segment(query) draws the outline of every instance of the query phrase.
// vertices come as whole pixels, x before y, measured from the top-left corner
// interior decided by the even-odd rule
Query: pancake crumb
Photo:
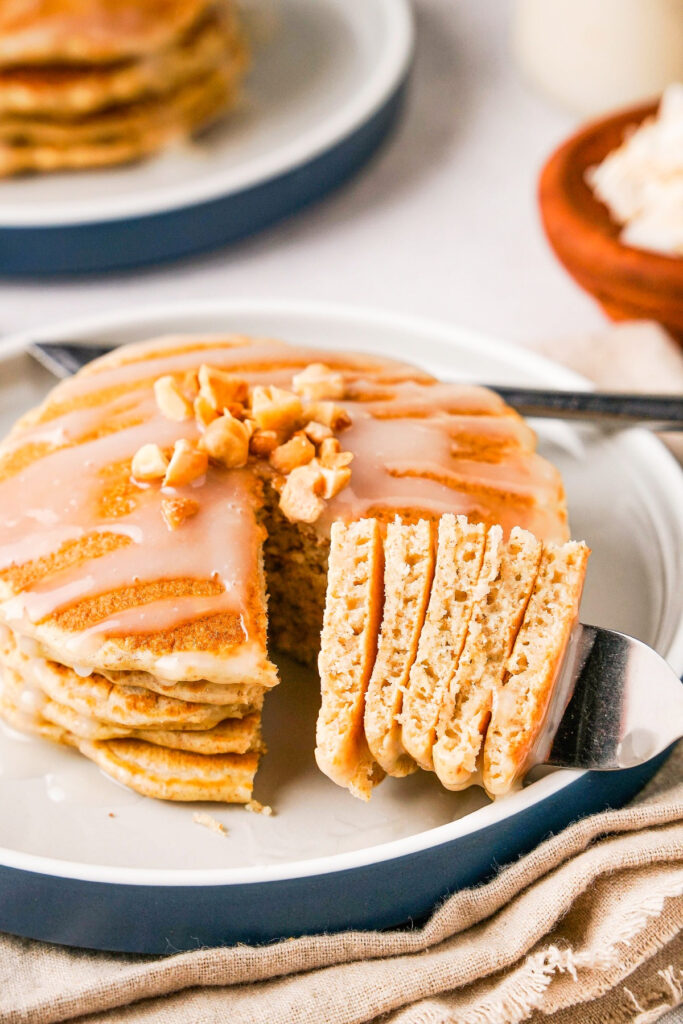
[[[193,820],[196,824],[200,825],[217,834],[225,837],[228,833],[226,827],[219,821],[210,814],[206,812],[195,812],[193,815]]]
[[[252,813],[259,814],[266,816],[273,816],[273,810],[271,806],[262,804],[258,801],[253,799],[244,804],[246,810]]]

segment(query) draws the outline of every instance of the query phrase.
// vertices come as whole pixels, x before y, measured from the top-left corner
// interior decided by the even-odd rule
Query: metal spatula
[[[556,686],[545,730],[531,760],[535,763],[574,768],[609,770],[631,767],[645,762],[663,751],[683,735],[683,685],[667,662],[651,648],[642,642],[618,632],[587,625],[576,625]]]

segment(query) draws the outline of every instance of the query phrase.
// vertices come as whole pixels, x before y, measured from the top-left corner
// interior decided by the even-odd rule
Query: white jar
[[[547,93],[577,113],[594,114],[655,98],[670,82],[683,80],[683,0],[516,0],[513,34],[513,45],[517,60],[524,73]]]

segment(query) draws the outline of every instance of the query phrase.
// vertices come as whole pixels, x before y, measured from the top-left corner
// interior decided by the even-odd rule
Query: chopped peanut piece
[[[169,529],[174,530],[178,528],[187,519],[195,515],[199,510],[199,502],[191,498],[163,498],[161,502],[161,507],[162,515]]]
[[[199,380],[200,394],[206,398],[216,410],[222,410],[236,404],[245,404],[248,398],[248,385],[246,381],[221,370],[202,364],[200,367],[198,376]]]
[[[350,416],[344,408],[329,401],[312,402],[307,405],[304,411],[305,420],[319,422],[335,431],[339,431],[347,427],[351,426],[352,421]]]
[[[168,465],[168,460],[159,446],[155,444],[145,444],[134,455],[131,466],[131,474],[134,479],[141,482],[147,482],[162,479],[165,475]]]
[[[272,386],[265,387],[257,385],[253,388],[251,398],[251,417],[255,422],[257,427],[264,430],[293,430],[301,419],[303,410],[300,398],[291,392]]]
[[[336,496],[343,488],[347,486],[351,479],[351,469],[347,467],[338,467],[330,468],[322,467],[322,471],[325,481],[325,488],[323,492],[323,497],[328,500]]]
[[[250,449],[251,453],[260,458],[266,458],[281,444],[281,436],[275,430],[257,430],[252,433],[250,440]]]
[[[175,487],[188,485],[206,473],[208,466],[208,457],[205,451],[201,451],[189,441],[182,439],[175,443],[174,450],[163,481],[163,485]]]
[[[334,469],[347,467],[353,459],[353,453],[345,451],[341,451],[341,447],[339,442],[335,437],[324,441],[320,446],[319,457],[322,466],[329,469]]]
[[[174,377],[168,375],[158,378],[154,383],[154,393],[157,404],[162,414],[168,419],[180,422],[190,418],[193,413],[192,405],[182,393],[178,384]]]
[[[309,464],[295,468],[289,475],[280,493],[279,506],[286,518],[292,522],[297,521],[312,523],[318,519],[325,507],[322,495],[326,485],[325,478],[322,471],[315,460]]]
[[[345,391],[344,376],[323,363],[311,363],[301,372],[293,377],[292,386],[294,391],[306,399],[312,401],[343,398]]]
[[[195,370],[190,370],[185,373],[182,380],[181,390],[186,397],[193,401],[197,396],[199,392],[199,387],[198,372]]]
[[[243,423],[228,413],[216,419],[208,425],[200,442],[201,448],[212,458],[227,468],[240,468],[246,465],[249,453],[250,429]]]
[[[290,440],[274,449],[269,460],[272,467],[280,473],[287,474],[297,467],[302,466],[312,461],[316,454],[314,446],[303,433],[297,433]]]
[[[205,395],[200,394],[195,398],[193,406],[195,417],[199,426],[205,428],[215,419],[218,417],[219,413],[210,402]]]
[[[304,426],[304,433],[314,444],[319,445],[325,440],[333,437],[333,433],[330,427],[312,420]]]

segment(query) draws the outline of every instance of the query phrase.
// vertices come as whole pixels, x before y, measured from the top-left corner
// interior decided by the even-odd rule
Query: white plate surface
[[[252,37],[253,63],[241,107],[195,142],[173,148],[153,160],[117,169],[38,176],[0,182],[0,227],[20,227],[97,222],[156,213],[235,193],[303,165],[366,122],[391,94],[405,75],[412,49],[413,33],[408,0],[244,0],[245,17]]]
[[[195,806],[167,804],[138,797],[111,781],[77,753],[0,729],[0,863],[75,877],[174,885],[263,880],[335,870],[421,849],[495,822],[528,806],[574,781],[576,773],[553,771],[508,799],[490,805],[478,788],[459,794],[446,792],[426,773],[382,783],[367,805],[330,783],[316,768],[313,753],[318,694],[315,676],[290,663],[284,667],[282,684],[266,701],[265,730],[269,750],[257,778],[255,796],[277,812],[270,818],[215,804],[208,808],[229,830],[225,839],[192,822]],[[659,443],[639,430],[613,434],[538,421],[541,451],[559,466],[566,482],[573,536],[586,539],[593,549],[582,610],[582,621],[616,628],[637,636],[667,655],[678,672],[683,671],[683,594],[681,590],[683,476]],[[33,337],[121,343],[171,331],[233,331],[278,337],[296,343],[374,351],[416,361],[445,378],[582,388],[585,382],[562,368],[517,349],[462,330],[372,313],[299,305],[269,305],[244,302],[192,306],[105,317],[58,326]],[[17,336],[0,348],[0,432],[4,432],[20,412],[41,399],[53,381],[23,353],[27,338]]]

